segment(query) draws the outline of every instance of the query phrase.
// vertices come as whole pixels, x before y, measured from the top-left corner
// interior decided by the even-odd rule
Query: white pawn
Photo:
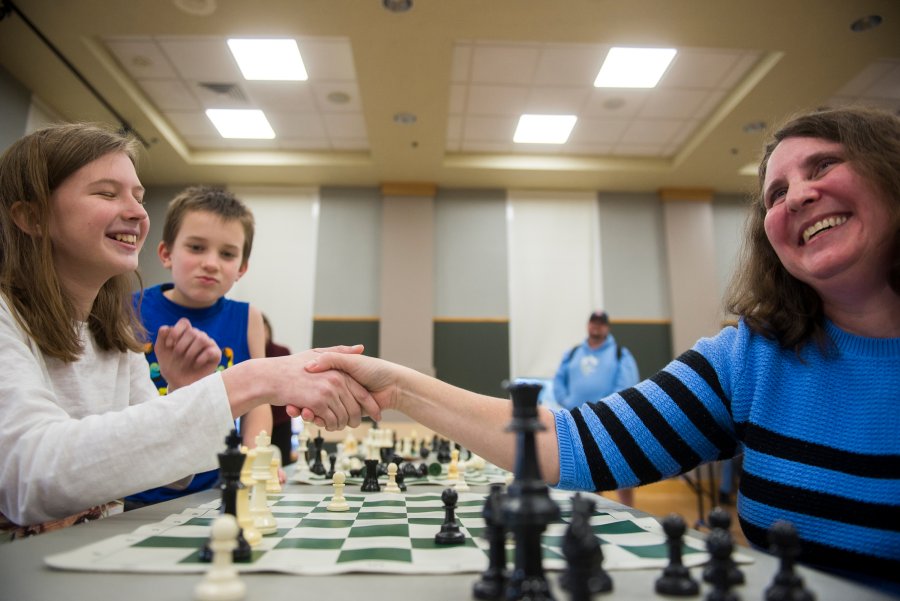
[[[397,464],[392,462],[388,464],[387,470],[388,474],[388,480],[383,490],[385,493],[400,493],[402,492],[396,481],[396,477],[398,469]]]
[[[343,492],[345,485],[345,474],[340,471],[336,471],[332,479],[333,493],[332,500],[326,507],[327,511],[339,512],[348,511],[349,507],[343,494]]]
[[[231,514],[222,514],[213,521],[211,532],[211,540],[210,545],[213,555],[211,567],[206,573],[202,581],[195,586],[193,598],[197,601],[239,601],[245,598],[246,592],[246,585],[240,580],[232,562],[232,553],[237,544],[237,537],[239,530],[237,522]]]
[[[463,461],[458,463],[458,478],[455,483],[454,486],[455,489],[460,492],[470,491],[470,488],[465,478],[465,473],[467,469],[467,462]]]

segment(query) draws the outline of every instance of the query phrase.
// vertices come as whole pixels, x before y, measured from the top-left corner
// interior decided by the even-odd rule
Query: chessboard
[[[362,572],[408,574],[429,574],[479,572],[487,568],[488,560],[483,516],[484,493],[460,492],[456,518],[465,537],[464,545],[440,546],[433,541],[445,517],[440,491],[425,493],[392,494],[388,493],[345,494],[351,511],[340,513],[325,510],[332,495],[320,493],[289,493],[269,495],[269,503],[278,525],[277,533],[264,537],[249,562],[233,564],[239,572],[276,572],[304,575],[317,575]],[[220,501],[213,501],[170,516],[160,522],[140,527],[130,534],[116,536],[71,551],[45,557],[45,564],[63,570],[154,573],[205,572],[210,565],[199,560],[199,550],[209,538],[211,522],[219,515]],[[668,550],[659,522],[651,517],[638,517],[624,511],[598,509],[591,518],[591,526],[601,542],[606,570],[662,568],[667,564]],[[567,564],[560,550],[567,521],[571,514],[571,493],[553,490],[551,495],[561,508],[561,519],[549,525],[542,538],[545,570],[562,570]],[[683,564],[694,567],[709,560],[703,541],[688,534],[683,541]],[[507,545],[510,563],[514,551],[511,541]],[[750,561],[747,557],[735,556],[737,562]]]
[[[493,483],[507,484],[511,478],[512,473],[492,464],[486,464],[484,469],[464,471],[462,475],[469,486],[486,486]],[[414,486],[431,485],[445,487],[452,487],[455,482],[447,477],[448,464],[430,464],[440,466],[441,472],[440,476],[429,474],[424,477],[412,477],[408,476],[404,478],[404,484],[408,486]],[[326,476],[309,473],[303,475],[296,470],[289,480],[293,483],[311,485],[331,485],[331,479]],[[363,476],[347,476],[345,482],[348,488],[354,486],[361,486],[364,480]],[[380,485],[385,485],[388,479],[386,474],[378,477]]]

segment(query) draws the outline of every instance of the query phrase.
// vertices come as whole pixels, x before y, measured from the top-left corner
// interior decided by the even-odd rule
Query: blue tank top
[[[188,308],[175,303],[164,296],[164,292],[173,288],[173,284],[169,283],[145,289],[140,306],[141,320],[148,333],[149,342],[145,346],[145,355],[150,367],[151,377],[162,395],[166,394],[167,383],[160,373],[157,357],[153,349],[159,328],[164,325],[173,325],[183,317],[188,318],[193,326],[207,333],[222,350],[222,359],[219,367],[220,371],[250,358],[247,336],[249,316],[249,304],[221,297],[213,306],[205,308]],[[159,487],[129,496],[126,500],[143,504],[157,503],[211,488],[218,479],[218,469],[196,474],[190,484],[185,489],[174,489],[166,487]],[[133,297],[136,307],[139,297],[137,292]]]

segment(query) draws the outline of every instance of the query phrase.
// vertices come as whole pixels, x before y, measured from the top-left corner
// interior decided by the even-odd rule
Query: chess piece
[[[488,542],[489,548],[488,552],[489,562],[488,568],[481,574],[480,578],[473,586],[473,595],[476,599],[487,600],[497,600],[502,599],[505,589],[507,576],[506,563],[506,532],[502,522],[503,484],[491,484],[489,494],[483,507],[482,514],[485,524],[484,537]]]
[[[303,422],[303,427],[298,437],[299,442],[297,467],[295,472],[294,479],[300,481],[308,481],[312,473],[310,470],[308,454],[309,427],[308,422]]]
[[[713,530],[724,530],[730,532],[731,524],[731,516],[728,511],[720,507],[715,507],[710,512],[708,519],[710,525]],[[728,577],[731,585],[737,585],[744,584],[745,578],[743,573],[731,557],[728,557]],[[711,583],[709,573],[712,564],[710,562],[703,571],[703,581]]]
[[[311,468],[312,473],[323,477],[326,473],[322,457],[324,439],[319,431],[313,440],[314,446],[314,462]]]
[[[244,486],[241,480],[241,473],[245,458],[240,448],[241,439],[236,430],[232,429],[225,439],[226,445],[225,451],[217,455],[220,468],[220,479],[217,485],[221,492],[221,513],[232,515],[237,522],[237,499],[238,493]],[[243,534],[239,524],[236,540],[236,545],[233,552],[233,560],[237,562],[245,562],[250,560],[252,555],[250,546]],[[213,551],[208,540],[200,550],[200,560],[205,561],[213,561]]]
[[[655,589],[659,594],[671,596],[693,596],[699,594],[699,583],[691,577],[689,570],[682,564],[682,541],[686,528],[683,518],[676,514],[671,514],[662,520],[662,526],[667,538],[669,562],[663,571],[662,575],[656,580]]]
[[[327,511],[338,512],[348,511],[349,507],[343,494],[346,475],[342,472],[335,472],[335,473],[332,479],[333,493],[331,502],[326,507]]]
[[[435,543],[442,545],[453,545],[465,543],[465,535],[460,529],[455,517],[455,511],[457,507],[458,494],[453,488],[447,488],[443,492],[441,496],[445,511],[445,516],[440,530],[435,536]]]
[[[448,466],[447,475],[447,480],[454,481],[458,480],[459,476],[459,450],[453,449],[450,453],[451,460]]]
[[[454,483],[454,487],[458,492],[462,492],[469,491],[470,488],[465,478],[465,474],[467,470],[467,466],[466,462],[459,462],[458,467],[458,474],[456,482]]]
[[[266,483],[269,477],[269,466],[272,453],[269,436],[265,431],[261,431],[256,440],[257,445],[255,458],[251,467],[251,475],[254,481],[250,501],[250,511],[256,527],[262,535],[271,534],[277,532],[277,524],[273,515],[268,506],[267,488]]]
[[[337,459],[337,455],[335,454],[328,455],[329,467],[328,471],[326,473],[326,478],[332,479],[335,474],[335,467]]]
[[[780,558],[780,564],[772,583],[765,591],[765,601],[814,601],[815,597],[812,592],[804,588],[803,579],[795,572],[795,564],[800,551],[799,538],[793,525],[784,521],[774,523],[768,534],[772,552]]]
[[[271,449],[271,457],[269,467],[269,477],[266,484],[267,493],[274,494],[282,492],[282,488],[279,477],[278,472],[281,467],[281,458],[280,449],[274,445],[270,445]]]
[[[380,492],[381,488],[378,479],[377,471],[378,465],[378,459],[365,459],[365,470],[364,479],[361,486],[361,492]]]
[[[237,544],[236,539],[239,527],[233,515],[227,514],[222,514],[215,519],[211,527],[212,540],[210,544],[213,555],[212,565],[205,575],[202,581],[197,584],[194,590],[194,600],[199,601],[239,601],[245,598],[246,592],[246,586],[239,578],[237,572],[232,565],[232,551]]]
[[[729,577],[729,562],[733,548],[733,542],[730,532],[726,530],[715,529],[708,535],[706,543],[710,556],[710,583],[714,589],[706,596],[706,601],[739,601],[738,596],[729,589],[733,586]]]
[[[593,594],[608,592],[614,588],[609,574],[603,568],[603,554],[601,544],[591,527],[590,520],[596,504],[593,500],[576,494],[572,500],[572,516],[564,535],[562,546],[562,552],[567,561],[567,569],[560,578],[560,586],[569,592],[571,601],[590,601]]]
[[[400,493],[401,491],[396,481],[398,469],[397,465],[394,463],[389,463],[387,467],[388,475],[388,480],[384,488],[384,492],[389,493]]]
[[[507,386],[513,400],[513,417],[507,429],[516,433],[515,478],[509,486],[503,512],[503,520],[507,528],[513,533],[515,541],[515,567],[510,577],[506,593],[506,599],[520,599],[524,597],[532,601],[552,600],[553,596],[545,577],[542,562],[541,536],[547,525],[560,516],[560,509],[550,497],[548,487],[541,477],[534,435],[545,428],[537,416],[537,399],[542,386],[534,383],[519,383]]]
[[[252,465],[255,459],[256,453],[255,449],[250,450],[242,446],[243,461],[240,473],[240,481],[242,485],[237,491],[236,506],[236,517],[245,539],[251,548],[258,546],[262,539],[262,535],[256,527],[254,518],[250,508],[250,496],[254,481],[252,474]]]

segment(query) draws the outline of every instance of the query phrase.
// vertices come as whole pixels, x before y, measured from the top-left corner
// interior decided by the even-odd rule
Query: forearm
[[[515,461],[516,444],[515,433],[505,431],[512,417],[512,403],[507,399],[496,398],[478,394],[456,387],[407,368],[400,368],[400,375],[397,382],[393,408],[402,412],[424,426],[460,444],[493,463],[507,469],[512,469]],[[559,478],[559,458],[554,419],[550,411],[540,408],[539,417],[546,429],[537,435],[538,454],[542,476],[547,482],[556,483]]]
[[[270,381],[265,376],[267,365],[265,359],[252,359],[235,365],[220,373],[226,390],[233,417],[235,418],[248,413],[265,402],[265,397],[270,391]]]
[[[260,432],[264,431],[271,437],[273,425],[271,406],[267,404],[263,404],[256,407],[246,414],[241,417],[241,433],[243,444],[253,449],[256,445],[255,441]]]

